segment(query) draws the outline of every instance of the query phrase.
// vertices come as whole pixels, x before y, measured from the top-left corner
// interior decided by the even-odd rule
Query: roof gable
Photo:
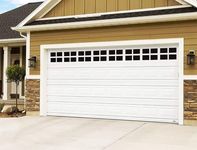
[[[38,3],[30,3],[22,6],[10,11],[4,13],[0,15],[0,39],[6,39],[21,38],[20,34],[17,32],[12,30],[11,27],[16,26],[30,14],[39,6],[41,5],[41,2],[36,2]]]
[[[96,13],[114,12],[119,11],[125,11],[138,9],[153,8],[170,6],[181,5],[180,3],[175,0],[129,0],[63,0],[46,14],[43,18],[57,17],[64,16],[68,16]]]

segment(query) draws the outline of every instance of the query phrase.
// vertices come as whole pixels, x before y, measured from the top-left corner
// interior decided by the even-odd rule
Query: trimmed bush
[[[4,106],[4,104],[0,103],[0,112],[1,112]]]

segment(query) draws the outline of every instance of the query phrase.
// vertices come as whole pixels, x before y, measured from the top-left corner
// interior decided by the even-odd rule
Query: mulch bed
[[[20,112],[16,113],[14,113],[9,115],[6,113],[0,113],[0,118],[16,118],[25,116],[27,114],[24,114]]]

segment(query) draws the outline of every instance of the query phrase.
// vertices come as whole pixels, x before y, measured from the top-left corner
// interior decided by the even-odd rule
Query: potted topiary
[[[20,82],[23,81],[26,73],[25,74],[25,69],[21,67],[18,65],[11,65],[13,66],[9,66],[7,69],[6,73],[8,82],[14,82],[16,87],[16,105],[17,113],[19,109],[18,108],[18,95],[17,97],[18,93],[18,87]]]

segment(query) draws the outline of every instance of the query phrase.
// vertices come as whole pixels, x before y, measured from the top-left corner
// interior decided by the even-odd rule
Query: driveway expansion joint
[[[119,138],[113,142],[102,149],[103,150],[105,150],[109,148],[116,143],[117,143],[129,135],[135,132],[146,125],[148,123],[143,123],[143,124],[139,126],[134,129],[133,129]]]

